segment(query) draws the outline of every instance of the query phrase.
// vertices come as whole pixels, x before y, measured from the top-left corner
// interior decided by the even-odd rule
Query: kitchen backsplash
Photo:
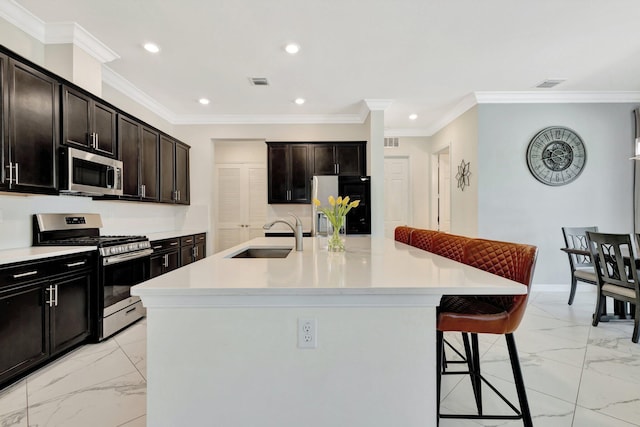
[[[303,225],[303,229],[305,232],[311,230],[311,218],[312,210],[310,204],[268,204],[267,216],[268,214],[267,222],[280,218],[290,221],[294,221],[293,217],[288,213],[291,212],[298,216],[301,220]],[[270,231],[287,232],[292,232],[285,224],[275,224]]]
[[[36,213],[99,213],[103,221],[103,227],[100,234],[141,234],[186,229],[208,230],[208,213],[206,207],[190,206],[177,206],[117,201],[95,201],[88,197],[66,196],[31,196],[9,195],[4,193],[0,195],[0,249],[18,248],[32,246],[32,215]]]

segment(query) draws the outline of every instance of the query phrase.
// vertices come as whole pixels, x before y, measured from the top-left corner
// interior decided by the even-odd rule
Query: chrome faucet
[[[289,222],[282,219],[278,219],[264,225],[263,229],[267,230],[271,228],[274,224],[278,223],[282,223],[288,225],[294,233],[295,241],[296,251],[303,251],[303,234],[302,223],[298,216],[290,212],[288,214],[293,216],[296,220],[295,227]]]

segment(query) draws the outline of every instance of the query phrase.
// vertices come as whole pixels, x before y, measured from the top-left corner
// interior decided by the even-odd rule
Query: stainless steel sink
[[[273,247],[250,247],[245,249],[240,252],[229,257],[234,258],[286,258],[292,249],[293,248]]]

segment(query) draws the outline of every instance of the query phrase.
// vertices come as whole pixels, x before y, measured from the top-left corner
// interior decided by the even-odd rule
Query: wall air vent
[[[535,86],[538,88],[552,88],[565,81],[567,79],[548,79],[544,81]]]
[[[389,148],[395,148],[399,147],[399,138],[395,137],[393,138],[384,138],[384,147]]]
[[[255,86],[268,86],[269,84],[267,78],[261,77],[251,77],[250,80],[251,84]]]

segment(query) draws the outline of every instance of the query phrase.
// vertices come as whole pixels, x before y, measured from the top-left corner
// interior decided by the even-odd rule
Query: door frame
[[[438,185],[439,175],[438,171],[439,159],[440,154],[446,151],[449,155],[449,165],[450,173],[451,175],[451,170],[452,148],[450,143],[431,153],[431,198],[430,209],[431,215],[430,228],[434,230],[439,230],[439,224],[438,217],[439,211],[438,207],[439,199]],[[451,186],[452,180],[450,175],[450,183],[449,187],[450,195],[450,213],[451,211],[451,200],[452,190]]]

